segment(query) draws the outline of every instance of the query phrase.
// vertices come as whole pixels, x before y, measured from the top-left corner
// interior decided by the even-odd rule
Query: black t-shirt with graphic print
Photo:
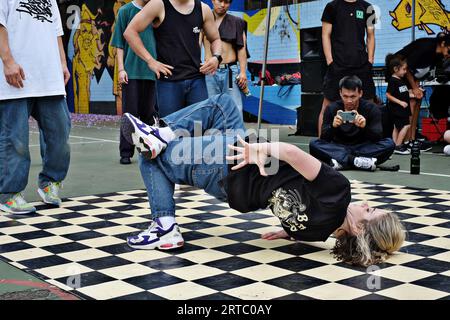
[[[286,162],[280,161],[278,172],[274,175],[270,175],[266,177],[260,175],[257,165],[248,165],[236,171],[231,171],[231,164],[227,175],[225,186],[230,207],[241,212],[248,212],[269,207],[280,220],[282,226],[288,234],[296,239],[306,241],[324,241],[343,223],[351,197],[350,183],[343,175],[325,164],[322,164],[319,174],[314,181],[308,181]]]
[[[365,65],[368,61],[368,56],[365,39],[367,27],[373,27],[376,21],[375,11],[370,3],[358,0],[354,2],[348,2],[344,0],[334,0],[326,5],[322,17],[321,21],[332,24],[331,45],[332,49],[333,63],[339,67],[350,68],[357,68]]]
[[[401,117],[409,117],[411,114],[409,103],[410,100],[408,88],[405,82],[401,79],[392,76],[388,82],[387,92],[391,94],[394,97],[404,102],[408,102],[408,107],[404,108],[404,107],[398,104],[388,100],[387,105],[389,110],[394,116]]]
[[[433,70],[436,66],[442,56],[438,55],[436,52],[438,42],[436,38],[422,38],[414,41],[409,44],[402,49],[397,52],[396,55],[400,55],[406,58],[408,66],[411,72],[417,80],[423,80],[427,78],[431,70]]]

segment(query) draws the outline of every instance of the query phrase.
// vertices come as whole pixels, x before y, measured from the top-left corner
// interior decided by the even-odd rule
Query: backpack
[[[266,73],[265,81],[264,85],[271,85],[275,84],[275,82],[273,78],[268,70],[266,70],[265,75]],[[258,75],[260,79],[262,78],[262,71],[263,70],[259,71]],[[260,81],[259,79],[258,85],[261,85],[261,80]]]

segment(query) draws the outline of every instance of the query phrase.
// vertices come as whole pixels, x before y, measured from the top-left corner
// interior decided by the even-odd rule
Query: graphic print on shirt
[[[399,92],[402,93],[407,92],[408,91],[408,87],[406,85],[402,85],[404,86],[399,87]]]
[[[19,2],[19,6],[15,11],[26,13],[33,17],[33,18],[42,22],[48,22],[53,23],[52,18],[53,14],[52,13],[52,4],[50,0],[23,0]]]
[[[308,222],[308,216],[302,212],[306,211],[306,205],[302,203],[301,196],[297,190],[287,190],[287,191],[282,188],[279,188],[271,193],[273,195],[269,200],[269,207],[272,211],[280,220],[283,226],[289,227],[290,231],[295,232],[299,230],[305,230],[306,226],[302,222]]]
[[[364,12],[361,10],[356,10],[356,17],[359,19],[364,19]]]

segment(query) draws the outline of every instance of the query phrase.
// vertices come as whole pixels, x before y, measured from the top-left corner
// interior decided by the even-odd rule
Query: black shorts
[[[371,100],[375,98],[375,86],[373,78],[372,69],[372,65],[368,62],[364,65],[360,67],[356,68],[349,68],[337,66],[334,61],[328,68],[324,78],[323,85],[324,97],[331,101],[336,101],[341,99],[339,92],[339,83],[342,78],[346,76],[350,76],[355,75],[361,79],[363,86],[363,98],[367,100]]]
[[[409,117],[402,116],[398,116],[392,115],[392,121],[396,129],[400,131],[403,127],[410,124],[409,119]]]

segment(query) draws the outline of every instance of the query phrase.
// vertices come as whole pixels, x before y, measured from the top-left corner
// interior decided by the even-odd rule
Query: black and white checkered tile
[[[329,250],[335,242],[331,237],[327,242],[304,243],[282,240],[268,241],[260,239],[261,234],[278,226],[278,220],[267,210],[242,215],[200,190],[185,186],[176,192],[177,216],[186,244],[183,249],[171,252],[151,251],[135,251],[126,245],[125,238],[146,228],[149,224],[149,212],[146,193],[142,190],[65,199],[61,208],[50,208],[37,202],[38,213],[32,216],[0,216],[0,258],[9,263],[82,298],[95,299],[355,299],[450,299],[450,191],[410,188],[394,185],[381,185],[352,181],[354,201],[368,201],[370,205],[397,211],[408,230],[407,241],[401,251],[377,268],[368,269],[349,266],[333,259]]]

